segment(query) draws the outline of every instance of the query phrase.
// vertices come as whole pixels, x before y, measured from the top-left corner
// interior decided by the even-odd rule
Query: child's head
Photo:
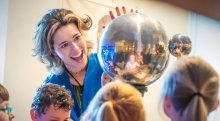
[[[6,114],[7,114],[9,120],[12,120],[14,117],[15,116],[11,113],[12,109],[13,108],[9,107],[9,93],[7,89],[1,84],[0,85],[0,112],[2,112]]]
[[[108,83],[100,89],[90,104],[88,108],[81,118],[81,121],[145,121],[145,113],[144,106],[143,104],[141,95],[135,88],[128,84],[116,81]]]
[[[129,57],[129,61],[131,62],[135,62],[135,54],[131,54]]]
[[[55,120],[66,121],[70,119],[70,114],[73,104],[73,102],[71,98],[70,92],[58,85],[54,84],[46,84],[42,86],[41,86],[37,91],[32,104],[31,106],[32,108],[30,114],[31,112],[31,117],[33,121],[38,121],[45,120],[43,121],[51,120]]]
[[[0,85],[0,104],[4,102],[5,101],[9,101],[9,94],[7,89],[1,84]]]
[[[183,57],[177,61],[176,65],[173,65],[173,69],[170,74],[169,72],[168,78],[165,80],[165,84],[163,92],[163,102],[164,110],[167,116],[171,118],[174,121],[179,121],[177,120],[186,121],[206,121],[208,116],[209,112],[213,111],[218,105],[219,101],[218,99],[219,83],[219,78],[216,71],[206,62],[200,58],[196,57]]]

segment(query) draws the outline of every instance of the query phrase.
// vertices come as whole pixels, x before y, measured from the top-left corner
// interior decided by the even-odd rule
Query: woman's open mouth
[[[76,56],[72,57],[71,58],[76,61],[79,62],[83,59],[83,53],[84,53],[82,49],[81,53],[77,54]]]

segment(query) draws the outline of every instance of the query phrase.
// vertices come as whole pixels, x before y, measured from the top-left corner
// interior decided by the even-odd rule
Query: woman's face
[[[84,69],[87,63],[87,52],[86,43],[83,37],[75,24],[70,24],[63,26],[57,30],[55,34],[53,39],[54,43],[53,48],[54,46],[54,55],[59,57],[63,62],[67,68],[69,70],[73,72],[78,72],[83,69]]]

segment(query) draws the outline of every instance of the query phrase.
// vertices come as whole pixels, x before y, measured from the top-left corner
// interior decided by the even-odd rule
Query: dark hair
[[[9,93],[7,89],[1,84],[0,85],[0,103],[2,103],[4,101],[8,101],[9,99]]]
[[[70,92],[65,89],[65,88],[60,86],[56,84],[49,84],[42,85],[37,91],[32,104],[31,107],[36,110],[38,115],[45,114],[46,112],[52,104],[55,108],[56,109],[62,109],[68,111],[72,109],[73,105],[73,103]]]

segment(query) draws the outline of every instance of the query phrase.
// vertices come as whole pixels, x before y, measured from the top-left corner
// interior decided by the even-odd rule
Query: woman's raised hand
[[[117,17],[122,16],[120,15],[125,15],[127,12],[125,7],[123,5],[121,11],[120,8],[118,6],[115,8],[117,16],[116,17],[113,13],[113,11],[109,11],[109,14],[112,20],[116,18]],[[130,9],[129,13],[133,13],[134,11],[133,9]],[[135,12],[138,12],[137,9]]]

